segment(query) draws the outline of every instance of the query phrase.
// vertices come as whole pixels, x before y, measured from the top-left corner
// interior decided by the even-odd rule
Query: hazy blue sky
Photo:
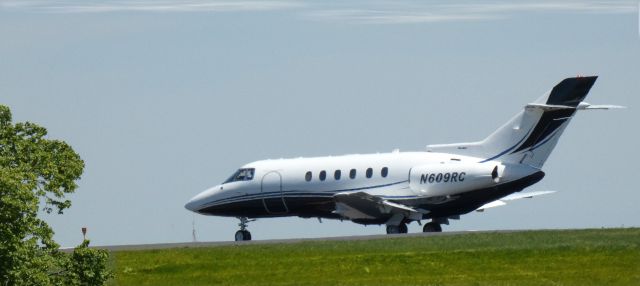
[[[72,206],[63,216],[46,216],[62,246],[73,246],[81,241],[80,227],[87,226],[94,245],[190,241],[194,217],[199,241],[231,240],[237,228],[237,219],[195,216],[182,207],[189,198],[224,179],[243,164],[259,159],[410,150],[423,150],[426,144],[480,140],[566,76],[600,75],[586,101],[630,106],[627,110],[582,112],[574,119],[544,168],[546,178],[528,190],[558,190],[554,194],[464,216],[444,230],[464,230],[640,226],[640,190],[637,186],[639,166],[640,51],[638,1],[520,1],[462,2],[440,1],[176,1],[56,1],[0,0],[0,103],[11,107],[15,121],[32,121],[49,128],[49,137],[68,141],[87,163]],[[311,219],[261,219],[249,225],[255,239],[384,233],[385,228]],[[409,225],[411,233],[421,229],[415,224]]]

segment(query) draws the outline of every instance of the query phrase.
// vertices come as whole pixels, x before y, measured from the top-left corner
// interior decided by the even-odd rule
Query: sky
[[[586,101],[595,104],[616,104],[630,107],[622,110],[582,112],[575,117],[544,167],[546,177],[527,191],[553,190],[558,192],[467,215],[443,228],[447,231],[469,230],[640,227],[640,192],[635,182],[638,170],[640,86],[640,4],[635,1],[392,1],[286,1],[166,0],[162,1],[0,0],[0,103],[11,107],[15,122],[32,121],[49,129],[48,138],[66,140],[81,156],[87,165],[76,192],[69,196],[74,205],[62,215],[41,214],[56,232],[55,239],[63,246],[75,246],[82,241],[81,227],[86,227],[93,245],[160,243],[192,241],[195,226],[197,241],[229,241],[237,229],[237,219],[196,215],[184,209],[184,204],[197,193],[220,183],[241,166],[255,160],[311,156],[423,150],[427,144],[479,141],[561,80],[575,75],[599,75]],[[295,218],[260,219],[248,225],[254,239],[317,237],[385,233],[384,227]],[[422,230],[416,223],[408,225],[410,233]]]

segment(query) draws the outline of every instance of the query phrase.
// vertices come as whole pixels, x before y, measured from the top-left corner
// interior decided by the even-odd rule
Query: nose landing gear
[[[240,228],[235,234],[235,241],[250,241],[251,239],[251,233],[247,230],[246,230],[249,221],[253,221],[254,220],[250,220],[246,217],[239,217],[240,223],[237,225],[241,227]]]

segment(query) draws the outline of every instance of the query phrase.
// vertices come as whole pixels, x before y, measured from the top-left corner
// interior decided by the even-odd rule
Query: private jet
[[[251,240],[251,234],[247,229],[248,223],[259,218],[289,217],[348,220],[363,225],[385,225],[388,234],[407,233],[407,223],[427,221],[423,227],[423,232],[442,232],[441,225],[468,213],[504,205],[509,201],[552,193],[548,191],[520,192],[541,180],[546,175],[541,169],[573,116],[580,110],[622,108],[614,105],[592,105],[583,101],[598,77],[586,76],[564,79],[536,101],[527,105],[511,119],[482,141],[467,143],[428,145],[423,152],[394,152],[378,154],[359,154],[323,157],[267,160],[257,161],[244,165],[223,182],[196,195],[184,207],[189,210],[202,215],[237,217],[240,229],[235,233],[235,241]]]

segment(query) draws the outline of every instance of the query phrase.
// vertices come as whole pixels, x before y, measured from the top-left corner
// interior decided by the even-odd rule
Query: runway
[[[273,239],[265,240],[239,241],[241,242],[231,241],[203,242],[164,243],[158,244],[119,245],[103,246],[94,246],[95,248],[104,249],[111,251],[124,251],[147,250],[179,248],[195,248],[208,247],[231,246],[265,245],[268,244],[291,244],[305,242],[332,241],[347,241],[370,240],[389,239],[393,238],[414,237],[454,236],[476,233],[510,233],[532,231],[530,230],[492,230],[488,231],[459,231],[451,232],[429,233],[388,234],[351,236],[312,238]],[[65,249],[62,251],[71,251],[74,249]]]

